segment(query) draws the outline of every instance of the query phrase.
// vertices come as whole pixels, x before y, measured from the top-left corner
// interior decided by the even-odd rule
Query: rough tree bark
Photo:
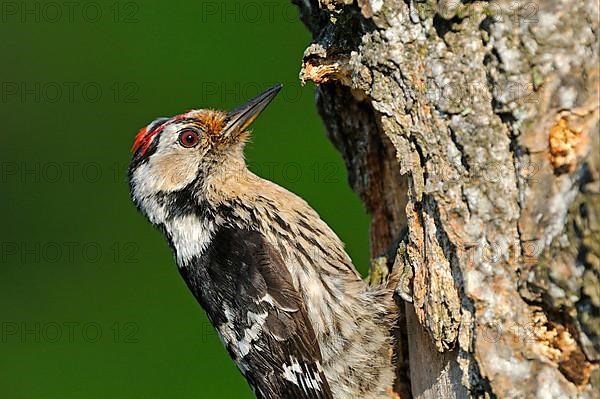
[[[372,216],[371,238],[373,255],[382,254],[400,238],[395,264],[405,270],[398,292],[413,303],[401,301],[399,333],[397,390],[403,398],[457,398],[468,397],[539,398],[596,397],[600,388],[600,208],[598,18],[598,0],[481,1],[437,0],[294,0],[314,40],[305,51],[300,78],[317,84],[317,105],[330,137],[346,161],[351,184]]]

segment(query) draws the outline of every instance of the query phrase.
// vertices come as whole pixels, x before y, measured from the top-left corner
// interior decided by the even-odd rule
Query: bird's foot
[[[398,282],[395,288],[395,292],[404,300],[408,302],[413,302],[413,295],[412,286],[411,282],[414,274],[408,259],[404,256],[405,252],[405,247],[402,245],[399,249],[399,253],[396,259],[395,263],[393,267],[393,273],[397,273],[397,280]]]
[[[372,259],[370,264],[369,271],[367,279],[367,283],[371,286],[377,286],[383,284],[387,281],[389,273],[388,262],[386,256],[379,256],[379,257]]]

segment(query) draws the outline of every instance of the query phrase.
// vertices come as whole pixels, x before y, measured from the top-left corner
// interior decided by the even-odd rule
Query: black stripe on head
[[[162,131],[155,133],[155,131],[162,128],[171,118],[162,117],[156,119],[147,126],[145,136],[149,136],[156,133],[156,137],[153,137],[148,148],[144,150],[144,145],[136,149],[129,166],[129,174],[130,180],[133,171],[142,164],[149,159],[150,156],[155,153],[157,148],[160,137]]]
[[[169,121],[170,118],[165,117],[161,117],[156,119],[148,125],[147,129],[147,133],[151,133],[152,132],[156,129],[161,126],[168,121]]]

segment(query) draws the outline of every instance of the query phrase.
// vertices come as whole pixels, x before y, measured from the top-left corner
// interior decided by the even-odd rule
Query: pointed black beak
[[[282,87],[282,83],[271,88],[234,110],[228,113],[226,124],[222,131],[222,136],[226,137],[240,133],[246,130],[274,98],[278,94]]]

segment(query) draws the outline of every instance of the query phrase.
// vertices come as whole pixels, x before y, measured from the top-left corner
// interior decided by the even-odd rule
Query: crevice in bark
[[[498,397],[494,393],[492,387],[488,378],[483,377],[478,363],[469,359],[467,364],[468,364],[466,372],[468,374],[467,378],[468,378],[467,384],[464,384],[469,390],[470,397],[478,398],[494,399]],[[468,359],[471,355],[461,350],[460,356],[466,356]]]
[[[463,145],[458,141],[456,136],[456,132],[452,126],[450,126],[449,129],[450,137],[452,141],[459,151],[460,153],[460,157],[462,166],[464,167],[467,173],[470,173],[470,168]]]
[[[494,22],[494,18],[491,16],[486,16],[481,22],[479,26],[479,29],[487,34],[487,40],[485,41],[489,40],[489,36],[491,33],[491,26]]]
[[[394,391],[399,394],[401,399],[412,398],[412,391],[410,383],[410,372],[408,336],[406,312],[404,310],[404,303],[400,298],[396,298],[396,303],[399,310],[395,333],[396,345],[395,351],[396,367],[396,379],[394,383]]]

